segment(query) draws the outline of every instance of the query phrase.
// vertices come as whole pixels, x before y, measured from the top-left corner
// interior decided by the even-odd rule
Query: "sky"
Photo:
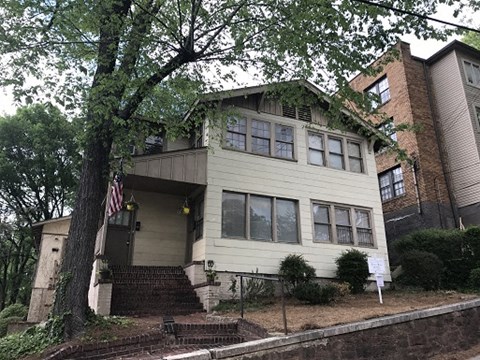
[[[446,42],[442,42],[435,40],[424,40],[418,39],[413,35],[407,35],[402,37],[402,40],[410,43],[412,55],[426,59],[441,49],[454,39],[459,39],[459,36],[450,37]],[[0,88],[0,115],[11,114],[15,113],[16,106],[13,100],[13,96],[9,93],[8,89],[4,89]],[[451,22],[453,23],[467,25],[466,20],[453,17],[451,8],[445,5],[439,6],[439,11],[434,15],[432,17],[442,20]],[[243,80],[248,83],[248,79]],[[248,77],[248,73],[244,75]]]

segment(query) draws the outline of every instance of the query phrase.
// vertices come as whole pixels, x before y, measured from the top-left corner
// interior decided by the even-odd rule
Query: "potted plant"
[[[102,261],[101,262],[98,273],[99,275],[99,279],[106,280],[111,278],[112,273],[109,267],[108,260],[109,259],[104,258],[100,260]]]

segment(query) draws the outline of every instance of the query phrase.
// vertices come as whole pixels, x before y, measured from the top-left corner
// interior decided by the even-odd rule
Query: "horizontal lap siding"
[[[464,56],[453,51],[430,67],[432,89],[434,94],[437,118],[439,123],[447,156],[447,171],[450,176],[457,205],[463,207],[480,201],[479,164],[479,158],[476,138],[478,134],[473,126],[471,114],[472,101],[471,86],[465,84],[463,62]]]
[[[177,196],[165,194],[136,191],[134,193],[136,201],[140,204],[137,213],[137,219],[141,224],[140,231],[135,231],[135,236],[132,265],[169,266],[176,266],[184,264],[186,241],[186,217],[178,214],[178,210],[185,198]]]
[[[372,209],[376,248],[357,248],[370,254],[387,258],[382,212],[373,153],[368,154],[366,141],[361,145],[366,160],[367,174],[360,174],[321,167],[307,164],[307,131],[303,122],[286,120],[282,118],[266,117],[259,115],[259,119],[265,119],[295,126],[295,149],[297,161],[291,161],[271,158],[225,149],[216,148],[209,153],[208,166],[208,183],[205,204],[206,259],[214,260],[218,271],[241,271],[248,272],[257,270],[261,273],[278,273],[279,262],[287,255],[293,253],[304,254],[306,259],[316,268],[318,277],[333,277],[336,267],[334,260],[343,251],[351,247],[324,243],[313,243],[312,238],[312,226],[311,199]],[[301,244],[287,244],[238,239],[225,239],[221,237],[222,191],[233,191],[292,199],[298,201],[299,205]]]

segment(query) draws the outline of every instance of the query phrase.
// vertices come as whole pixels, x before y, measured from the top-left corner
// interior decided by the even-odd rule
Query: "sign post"
[[[382,295],[381,288],[384,287],[384,280],[383,275],[385,272],[385,263],[383,258],[369,257],[368,258],[368,263],[369,271],[371,274],[375,274],[376,283],[378,291],[380,304],[383,304],[383,300]]]

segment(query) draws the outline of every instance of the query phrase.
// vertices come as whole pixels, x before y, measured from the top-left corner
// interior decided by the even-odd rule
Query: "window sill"
[[[250,241],[264,243],[278,244],[295,245],[301,245],[301,241],[295,242],[287,242],[268,240],[264,240],[247,238],[235,237],[230,237],[222,236],[222,239],[231,240]]]
[[[374,245],[365,245],[346,243],[336,243],[328,241],[325,241],[313,240],[313,243],[316,244],[335,245],[352,247],[361,248],[374,249],[378,248]]]
[[[260,157],[278,160],[282,160],[292,162],[298,162],[298,160],[294,158],[295,159],[292,159],[281,157],[263,154],[251,152],[244,150],[234,148],[223,146],[222,149],[225,150],[237,152]]]

